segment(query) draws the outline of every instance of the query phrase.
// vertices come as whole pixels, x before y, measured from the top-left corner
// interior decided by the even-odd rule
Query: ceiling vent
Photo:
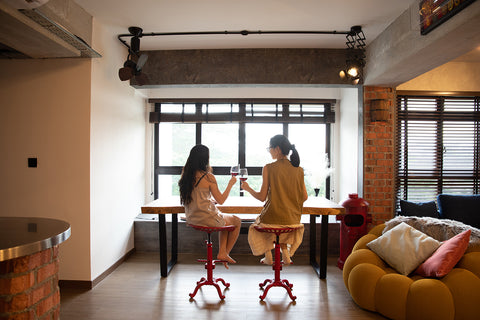
[[[91,45],[93,29],[92,24],[93,20],[92,16],[72,0],[0,0],[0,59],[17,59],[38,58],[42,59],[53,58],[93,58],[102,57],[99,53],[92,49]]]
[[[8,4],[12,7],[16,9],[33,9],[41,6],[49,1],[50,0],[4,0],[2,1]]]
[[[63,27],[52,20],[45,15],[37,9],[20,9],[19,11],[37,23],[45,29],[49,31],[80,51],[82,57],[97,58],[102,56],[93,49],[83,40],[75,35],[71,33]]]

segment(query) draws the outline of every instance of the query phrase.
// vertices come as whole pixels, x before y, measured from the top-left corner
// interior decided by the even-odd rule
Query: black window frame
[[[445,189],[454,190],[457,183],[459,191],[467,185],[471,190],[471,194],[479,194],[480,190],[480,93],[474,92],[457,92],[447,93],[433,92],[397,91],[395,150],[395,187],[396,209],[398,213],[400,200],[419,202],[435,201],[438,194],[444,193]],[[444,132],[447,123],[461,123],[463,122],[473,122],[473,167],[470,174],[467,170],[446,168],[444,164],[446,149],[445,151]],[[409,121],[423,122],[431,124],[435,129],[435,148],[433,170],[414,170],[409,168],[409,161],[408,152],[410,147],[408,143],[408,133],[420,132],[422,128],[411,131],[407,130]],[[408,187],[416,186],[418,190],[423,184],[431,190],[437,190],[434,198],[422,198],[422,194],[409,195]],[[462,104],[473,103],[473,111],[462,110]],[[445,110],[445,106],[454,105],[459,105],[459,110]],[[462,128],[458,124],[453,132],[452,137]],[[422,103],[430,103],[429,107],[421,107]],[[432,101],[435,101],[435,109],[432,108]],[[432,140],[422,139],[425,143]],[[423,141],[416,141],[417,145]],[[449,193],[458,194],[454,191]],[[431,181],[435,181],[434,185]],[[421,151],[416,154],[421,154]]]
[[[154,103],[154,111],[149,114],[149,122],[154,124],[154,199],[158,199],[159,195],[158,180],[158,175],[181,175],[182,166],[159,166],[159,143],[161,138],[159,132],[159,126],[161,122],[187,123],[195,123],[196,127],[195,134],[195,144],[201,144],[202,123],[239,123],[239,139],[238,162],[241,167],[245,167],[245,124],[250,123],[281,123],[283,127],[283,134],[288,137],[288,124],[303,123],[315,123],[325,124],[326,139],[325,144],[325,152],[329,160],[331,155],[331,126],[335,121],[335,112],[334,107],[337,101],[333,99],[150,99],[149,103]],[[195,104],[195,113],[186,113],[182,107],[182,112],[173,113],[161,112],[164,104]],[[208,113],[208,105],[215,104],[238,104],[238,112],[216,113]],[[264,106],[262,105],[277,106],[276,110],[272,110],[269,114],[256,115],[254,106]],[[216,175],[230,175],[230,167],[221,166],[211,167]],[[261,175],[263,167],[255,166],[248,166],[249,175]],[[325,196],[330,199],[330,176],[326,177]],[[308,107],[323,105],[323,112],[314,113]],[[295,110],[290,110],[290,106],[296,106]]]

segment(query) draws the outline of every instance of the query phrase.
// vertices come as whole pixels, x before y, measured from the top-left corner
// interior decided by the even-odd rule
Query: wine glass
[[[233,176],[237,176],[239,174],[240,166],[241,165],[235,165],[237,166],[232,166],[230,170],[231,175]]]
[[[239,171],[239,177],[241,181],[246,181],[248,177],[248,170],[245,168],[241,168]],[[244,194],[243,190],[240,184],[240,195],[242,195]]]
[[[247,168],[241,168],[239,171],[239,176],[241,181],[246,181],[248,177],[248,172]]]

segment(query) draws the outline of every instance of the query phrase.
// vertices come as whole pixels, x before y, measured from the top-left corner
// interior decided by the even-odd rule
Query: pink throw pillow
[[[425,277],[434,277],[438,278],[443,277],[451,271],[461,258],[467,249],[471,233],[471,230],[467,230],[442,243],[442,245],[423,263],[416,269],[415,273]]]

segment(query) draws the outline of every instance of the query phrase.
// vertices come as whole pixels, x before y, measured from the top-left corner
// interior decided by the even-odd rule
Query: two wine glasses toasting
[[[238,165],[232,166],[230,170],[231,175],[234,176],[239,176],[239,179],[242,181],[246,181],[248,177],[248,172],[247,168],[240,168],[240,167],[239,163]],[[240,190],[240,194],[243,194],[243,190],[241,188]]]

